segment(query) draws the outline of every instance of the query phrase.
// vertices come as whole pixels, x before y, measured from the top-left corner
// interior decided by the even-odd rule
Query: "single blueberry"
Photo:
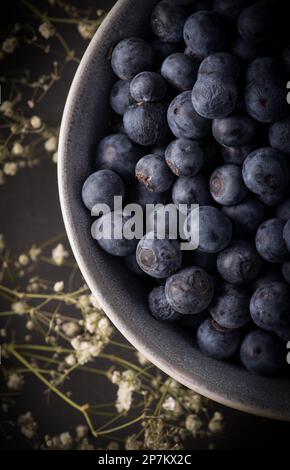
[[[248,191],[244,183],[242,175],[241,167],[236,165],[230,164],[225,164],[225,165],[218,167],[213,173],[210,178],[209,186],[211,194],[215,201],[225,206],[238,204],[247,196]]]
[[[87,208],[91,211],[96,204],[107,204],[112,211],[114,204],[114,196],[125,197],[125,189],[124,184],[121,178],[114,172],[110,170],[99,170],[88,177],[83,186],[82,191],[82,198],[83,202]]]
[[[200,171],[203,166],[204,162],[204,148],[199,142],[186,139],[178,139],[169,144],[166,150],[165,157],[166,162],[170,168],[173,173],[178,176],[194,176]]]
[[[241,335],[239,330],[232,330],[226,329],[221,327],[211,319],[206,319],[200,326],[197,333],[197,342],[200,349],[203,354],[212,358],[220,360],[225,360],[230,358],[235,355],[239,347],[241,340]]]
[[[155,238],[154,232],[149,232],[140,240],[137,247],[136,256],[137,261],[142,270],[150,276],[156,278],[162,279],[168,277],[180,269],[182,261],[182,253],[179,244],[176,240],[162,239]]]
[[[259,3],[256,3],[243,10],[240,15],[238,21],[238,29],[241,36],[247,41],[251,43],[259,43],[264,41],[272,36],[273,32],[273,10],[266,6],[267,5],[263,2]]]
[[[136,102],[150,102],[161,101],[165,98],[167,91],[167,87],[165,82],[162,77],[157,72],[142,72],[133,78],[130,85],[130,91],[131,95]]]
[[[172,308],[182,314],[197,314],[207,309],[213,297],[214,291],[214,284],[212,279],[204,269],[197,267],[188,267],[190,268],[185,268],[167,279],[165,287],[165,291],[167,299]]]
[[[196,80],[198,67],[198,62],[191,57],[186,55],[182,53],[175,53],[166,58],[162,65],[161,70],[161,75],[166,79],[168,83],[181,92],[186,91],[192,90],[194,84]]]
[[[272,147],[288,154],[290,154],[290,117],[288,117],[271,125],[269,129],[269,140]]]
[[[194,56],[202,58],[207,56],[210,54],[220,51],[225,47],[227,38],[226,32],[223,23],[218,15],[211,11],[199,11],[190,16],[187,20],[184,26],[184,40]]]
[[[166,298],[164,286],[156,287],[149,293],[148,301],[149,307],[150,312],[155,319],[163,321],[175,321],[181,318],[181,315],[172,308],[169,304]]]
[[[285,85],[283,81],[279,79],[275,79],[264,77],[259,77],[255,80],[249,82],[245,89],[244,98],[248,114],[259,122],[266,123],[272,123],[282,119],[288,114],[288,105],[286,99],[286,94],[287,96]]]
[[[127,134],[135,143],[145,146],[161,145],[167,141],[169,134],[169,129],[167,123],[167,106],[162,103],[140,103],[142,104],[131,105],[126,111],[124,115],[124,127]]]
[[[265,206],[257,199],[253,197],[249,196],[238,204],[230,206],[224,206],[221,211],[230,219],[233,224],[234,229],[236,236],[247,237],[255,234],[259,226],[266,218],[266,213]]]
[[[224,283],[216,289],[214,297],[209,310],[211,315],[215,322],[219,324],[221,327],[229,329],[238,329],[245,326],[250,320],[250,310],[249,312],[250,297],[248,293],[244,288],[230,284]]]
[[[192,90],[192,103],[195,110],[202,117],[209,119],[222,118],[227,116],[235,110],[238,98],[238,91],[236,83],[234,79],[230,77],[207,75],[200,75]]]
[[[111,170],[118,174],[126,182],[130,182],[134,180],[135,176],[135,168],[138,161],[142,155],[142,148],[133,143],[125,134],[113,134],[102,139],[97,148],[96,165],[97,169],[104,170]]]
[[[271,375],[278,371],[282,366],[284,358],[283,349],[280,340],[270,333],[259,330],[256,330],[249,332],[243,341],[240,351],[240,359],[244,366],[249,372],[260,375]]]
[[[169,1],[164,0],[159,2],[153,10],[151,17],[151,27],[154,33],[160,40],[171,43],[176,43],[180,42],[183,38],[183,28],[187,17],[187,13],[185,9],[181,6]]]
[[[172,102],[169,107],[167,117],[169,126],[173,134],[178,138],[186,138],[198,140],[205,138],[209,134],[211,125],[210,121],[199,115],[193,108],[190,91],[186,91],[177,96]]]
[[[159,193],[165,192],[171,187],[173,183],[174,177],[172,173],[166,163],[163,157],[156,155],[151,154],[143,157],[139,160],[136,166],[135,173],[136,177],[140,183],[144,184],[147,189],[152,192]]]
[[[250,302],[250,311],[253,321],[261,328],[268,331],[277,331],[286,326],[290,326],[290,314],[289,310],[290,294],[290,287],[288,284],[281,282],[275,282],[266,284],[255,291]]]
[[[233,147],[246,145],[251,143],[254,138],[256,131],[256,124],[254,120],[244,112],[239,110],[224,118],[214,119],[212,125],[212,131],[213,135],[219,144],[224,146]]]
[[[211,203],[212,199],[208,188],[208,184],[206,178],[200,174],[193,177],[179,177],[175,182],[172,189],[172,198],[173,202],[177,205],[182,204],[197,204],[206,205]]]
[[[144,70],[150,70],[153,65],[153,51],[149,44],[142,39],[133,37],[124,39],[117,44],[112,53],[111,64],[114,72],[121,80],[130,80],[139,73]]]
[[[261,257],[266,261],[270,263],[282,263],[289,255],[286,244],[283,238],[283,230],[286,222],[281,219],[277,218],[273,218],[266,221],[261,224],[257,230],[256,237],[255,241],[257,250]]]
[[[222,278],[229,283],[240,285],[248,283],[256,279],[260,272],[262,264],[262,261],[253,244],[244,240],[233,241],[230,246],[218,254],[217,261],[217,268]]]
[[[198,70],[198,77],[200,78],[203,76],[208,76],[212,75],[214,77],[220,76],[229,77],[229,76],[235,80],[237,80],[239,76],[240,70],[240,66],[238,61],[234,55],[224,52],[217,52],[219,53],[212,54],[208,56],[202,61]]]

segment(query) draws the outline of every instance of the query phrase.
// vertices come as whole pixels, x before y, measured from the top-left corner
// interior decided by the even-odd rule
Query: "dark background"
[[[23,170],[0,187],[0,233],[3,233],[15,255],[22,253],[35,242],[39,243],[58,234],[64,230],[59,204],[56,171],[56,165],[48,159],[44,159],[40,165],[31,170]],[[286,448],[289,444],[290,424],[272,421],[255,417],[220,406],[225,417],[226,428],[225,435],[217,442],[217,447],[223,449],[271,449]],[[13,410],[15,416],[32,408],[41,433],[54,435],[58,433],[71,430],[82,421],[78,413],[67,409],[58,398],[52,397],[48,407],[43,405],[42,387],[33,380],[25,395],[22,394]],[[48,123],[55,126],[59,125],[67,93],[75,71],[75,65],[71,65],[67,69],[63,78],[53,89],[49,96],[49,101],[39,107],[36,114],[43,115]],[[31,21],[31,17],[23,7],[20,1],[12,0],[1,4],[1,38],[5,37],[6,32],[16,22]],[[114,401],[115,392],[108,382],[101,385],[86,379],[81,383],[79,379],[75,382],[71,381],[70,386],[71,390],[77,389],[79,394],[85,390],[86,396],[98,394]],[[10,63],[5,62],[5,70],[1,69],[1,76],[24,66],[28,62],[33,65],[35,74],[41,71],[37,55],[31,55],[31,51],[27,50],[27,56],[15,56]],[[80,57],[87,46],[77,33],[64,28],[68,40]],[[1,435],[1,448],[26,448],[28,443],[16,433],[9,442]],[[87,0],[80,2],[70,2],[83,7],[94,4],[95,8],[109,9],[115,2],[112,0],[92,2]],[[188,449],[198,449],[207,445],[205,441],[196,440],[188,443]],[[45,272],[38,274],[54,279],[55,275],[55,268],[45,266]],[[68,273],[64,267],[62,271],[62,279],[66,279]],[[6,88],[2,85],[2,100],[5,100]],[[35,2],[39,7],[46,2]],[[58,267],[57,278],[61,277]]]

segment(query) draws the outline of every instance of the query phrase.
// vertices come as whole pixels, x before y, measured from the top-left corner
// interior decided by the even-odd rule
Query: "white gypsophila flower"
[[[131,408],[133,397],[133,392],[138,391],[140,388],[141,384],[139,379],[136,375],[134,371],[130,370],[127,370],[121,373],[117,371],[113,372],[111,380],[114,384],[118,385],[116,408],[119,413],[124,412],[128,412]]]
[[[193,412],[197,414],[202,411],[203,407],[203,398],[195,392],[189,391],[188,392],[184,398],[184,402],[187,408],[191,410]]]
[[[7,383],[7,386],[9,390],[13,391],[17,391],[21,390],[25,383],[23,375],[17,372],[9,372]]]
[[[27,321],[26,325],[26,329],[29,329],[27,330],[32,331],[34,328],[34,322],[32,320],[28,320],[30,321]]]
[[[89,302],[90,300],[91,305],[97,309],[100,309],[100,306],[96,298],[92,293],[89,297]]]
[[[104,317],[98,321],[97,330],[98,333],[101,338],[105,340],[109,338],[112,334],[113,333],[113,329],[108,318]]]
[[[15,49],[17,46],[18,42],[16,37],[12,37],[5,39],[3,43],[2,44],[2,49],[5,53],[9,54],[13,53]]]
[[[203,423],[201,419],[196,415],[189,415],[186,417],[185,424],[185,428],[190,432],[191,432],[194,437],[196,437],[203,426]]]
[[[79,297],[77,303],[77,307],[81,309],[88,309],[90,306],[90,297],[88,295],[84,294]]]
[[[53,164],[54,163],[56,163],[57,165],[58,161],[58,152],[57,151],[55,152],[54,153],[52,157]]]
[[[73,443],[73,439],[69,432],[65,432],[60,434],[59,438],[61,446],[64,449],[69,449],[72,447]]]
[[[56,31],[54,26],[49,22],[44,22],[39,26],[38,30],[42,36],[46,39],[53,37]]]
[[[35,115],[33,116],[32,116],[30,120],[30,124],[33,129],[37,129],[41,127],[42,123],[42,121],[40,117]]]
[[[3,234],[0,234],[0,253],[4,251],[6,245],[5,243],[5,239]]]
[[[64,283],[63,281],[59,281],[55,283],[53,288],[54,292],[58,293],[63,291],[64,287]]]
[[[63,264],[65,260],[66,259],[70,256],[69,255],[68,251],[64,248],[63,244],[59,243],[52,251],[52,259],[55,264],[59,266]]]
[[[78,336],[70,342],[76,353],[77,360],[80,365],[83,365],[99,355],[105,345],[104,342],[100,341],[93,337],[82,336]]]
[[[44,146],[47,152],[52,152],[56,151],[57,147],[57,140],[55,136],[52,136],[46,140],[44,144]]]
[[[24,414],[19,416],[18,420],[18,424],[20,428],[21,433],[28,439],[32,439],[35,435],[38,427],[31,413],[32,412],[27,412]]]
[[[0,106],[0,110],[4,115],[8,117],[11,116],[13,108],[13,103],[10,101],[6,101],[8,100],[4,101],[3,101]]]
[[[164,402],[162,406],[163,409],[176,415],[179,415],[182,411],[181,407],[177,401],[171,396],[169,396]]]
[[[69,355],[65,357],[65,363],[70,367],[74,366],[76,363],[76,359],[74,355],[75,354],[69,354]]]
[[[12,162],[8,162],[4,164],[3,171],[5,175],[10,176],[14,176],[17,172],[18,168],[16,163]]]
[[[2,337],[6,337],[7,335],[7,330],[5,328],[1,328],[0,331],[0,336]]]
[[[18,259],[19,264],[22,266],[27,266],[29,263],[29,257],[25,254],[21,254]]]
[[[208,428],[210,432],[217,434],[222,432],[224,428],[223,417],[221,413],[219,412],[215,412],[212,418],[209,423]]]
[[[79,327],[78,327],[77,323],[70,321],[72,322],[67,322],[63,323],[61,327],[66,336],[70,337],[74,337],[78,332],[79,331]]]
[[[36,262],[38,259],[38,258],[42,251],[41,248],[37,247],[36,245],[32,245],[28,253],[32,261]]]
[[[88,315],[87,315],[85,319],[85,327],[87,331],[91,334],[93,334],[96,332],[98,325],[99,315],[96,313],[92,313]]]
[[[26,302],[24,301],[15,301],[11,306],[12,311],[17,314],[20,315],[24,314],[27,312],[28,308],[28,306]]]
[[[144,366],[150,363],[149,362],[147,359],[141,352],[137,351],[136,350],[136,354],[139,364],[140,362],[140,365]]]
[[[21,143],[17,142],[16,141],[13,145],[12,150],[12,154],[16,156],[19,156],[23,154],[24,150],[24,148]]]
[[[87,437],[89,430],[87,426],[85,425],[78,425],[76,428],[76,435],[78,439],[85,439],[83,438]]]
[[[82,38],[86,40],[92,38],[96,30],[96,28],[94,24],[79,23],[77,27],[79,33],[82,37]]]

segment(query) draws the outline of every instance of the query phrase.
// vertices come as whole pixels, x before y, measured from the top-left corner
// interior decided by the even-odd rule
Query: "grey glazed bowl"
[[[59,150],[59,187],[62,210],[67,232],[76,260],[87,283],[108,316],[124,336],[153,363],[167,374],[191,389],[222,404],[250,413],[271,418],[290,421],[290,381],[282,378],[266,378],[251,375],[238,365],[216,361],[203,356],[195,346],[193,337],[184,337],[178,329],[170,324],[160,323],[153,319],[148,313],[143,283],[128,272],[120,259],[111,257],[102,252],[90,236],[91,216],[81,203],[81,187],[85,179],[94,169],[94,155],[97,142],[106,134],[109,115],[109,91],[115,79],[111,71],[108,57],[109,49],[122,38],[130,36],[141,36],[148,28],[148,20],[151,10],[158,0],[119,0],[98,31],[89,46],[79,67],[70,90],[65,109],[61,128]]]

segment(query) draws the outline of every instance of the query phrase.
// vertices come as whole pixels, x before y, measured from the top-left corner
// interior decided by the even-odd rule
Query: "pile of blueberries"
[[[147,38],[133,37],[123,39],[111,50],[111,65],[117,79],[111,90],[110,102],[114,115],[111,124],[111,133],[98,143],[95,163],[97,171],[85,181],[82,192],[83,202],[90,211],[96,203],[105,203],[113,210],[113,196],[122,196],[126,202],[137,203],[144,207],[148,204],[198,204],[200,208],[199,243],[198,250],[180,251],[180,241],[167,237],[160,239],[145,234],[141,240],[105,239],[97,240],[101,248],[112,255],[123,257],[127,266],[134,274],[155,280],[155,285],[149,294],[149,311],[158,320],[175,321],[187,328],[195,329],[199,348],[207,356],[221,360],[238,358],[249,372],[266,375],[280,371],[286,360],[286,344],[290,339],[290,110],[287,100],[287,83],[290,78],[290,28],[284,21],[290,17],[283,1],[271,0],[256,3],[250,0],[165,0],[157,3],[151,14],[151,29]],[[113,223],[122,227],[128,218],[118,214]],[[103,227],[112,223],[110,213],[101,216]]]

